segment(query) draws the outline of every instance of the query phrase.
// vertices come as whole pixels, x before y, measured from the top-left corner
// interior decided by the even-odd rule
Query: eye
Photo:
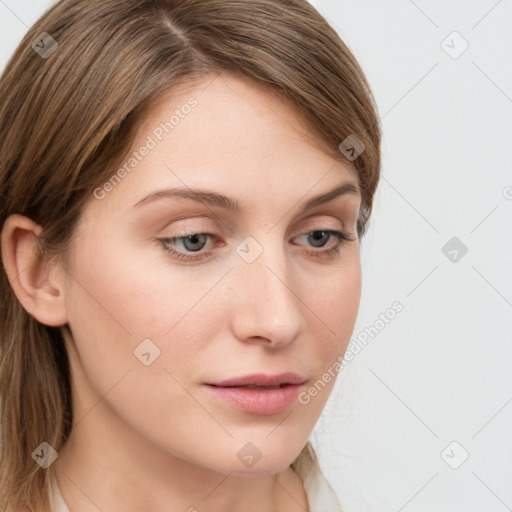
[[[324,230],[312,230],[296,238],[299,239],[306,238],[307,243],[309,243],[315,248],[321,248],[325,246],[327,242],[335,236],[334,245],[328,249],[324,250],[309,251],[309,253],[315,256],[332,256],[338,253],[342,245],[347,242],[356,240],[355,236],[345,231],[341,231],[329,229]]]
[[[214,237],[215,235],[208,233],[194,233],[182,236],[158,239],[166,251],[170,253],[174,257],[180,260],[191,261],[205,256],[205,252],[201,251],[207,244],[209,237]],[[180,246],[181,244],[184,250],[177,251],[172,247]],[[189,251],[193,253],[200,253],[196,256],[187,254],[186,251]],[[206,253],[207,256],[210,253]]]
[[[173,258],[184,261],[191,261],[203,259],[211,254],[213,250],[207,251],[203,251],[211,238],[216,238],[215,234],[198,232],[180,236],[157,239],[167,253],[168,252]],[[308,254],[319,257],[326,257],[333,256],[338,253],[342,245],[347,242],[356,240],[355,236],[347,232],[329,229],[311,230],[295,239],[296,240],[306,238],[306,242],[317,250],[306,251]],[[320,250],[333,238],[334,242],[331,248]]]

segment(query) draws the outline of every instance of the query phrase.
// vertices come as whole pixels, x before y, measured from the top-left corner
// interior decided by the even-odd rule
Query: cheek
[[[163,371],[183,373],[206,339],[215,332],[215,315],[219,316],[218,302],[207,296],[212,286],[218,279],[218,271],[202,278],[170,263],[166,264],[165,257],[156,250],[148,251],[126,250],[126,243],[105,238],[94,244],[85,240],[73,263],[72,276],[67,303],[69,322],[81,361],[91,382],[98,386],[97,391],[102,393],[109,389],[115,381],[128,370],[154,370],[142,384],[152,382],[158,369],[167,385],[171,377]],[[149,346],[151,359],[160,351],[158,357],[147,367],[133,354],[141,346]],[[146,339],[151,340],[153,344],[140,345]]]
[[[95,244],[94,250],[84,250],[74,263],[67,301],[69,323],[78,355],[78,364],[85,377],[78,392],[85,397],[81,417],[97,402],[99,397],[107,397],[101,403],[115,410],[117,415],[141,431],[154,432],[180,421],[174,411],[179,410],[181,415],[198,416],[201,410],[180,383],[187,386],[186,379],[194,368],[194,359],[199,347],[213,327],[205,322],[205,315],[194,307],[211,286],[208,282],[192,286],[185,274],[175,269],[164,271],[165,265],[140,260],[136,254],[121,254],[116,244]],[[133,353],[145,338],[152,341],[145,350],[150,352],[151,364],[146,365]],[[94,396],[88,396],[90,387]],[[192,312],[193,323],[188,319]]]
[[[129,338],[133,344],[145,338],[161,339],[181,321],[207,291],[214,276],[202,279],[170,262],[166,264],[164,252],[158,246],[139,248],[132,247],[124,241],[110,238],[95,244],[84,241],[80,252],[73,265],[73,296],[69,306],[75,309],[74,316],[93,320],[98,332],[104,331],[117,337]],[[82,308],[86,308],[87,315],[82,314]]]
[[[321,343],[317,345],[323,352],[325,358],[333,359],[344,352],[350,340],[355,324],[359,308],[362,280],[360,263],[359,258],[354,258],[346,261],[343,266],[332,270],[329,276],[324,276],[319,282],[317,287],[309,287],[309,294],[311,298],[308,305],[318,318],[314,324],[318,333],[322,330],[327,336],[318,336],[318,340],[327,339],[326,343]]]
[[[316,421],[322,412],[338,377],[343,357],[351,338],[357,317],[361,293],[361,270],[359,260],[355,259],[348,264],[338,270],[333,272],[330,278],[325,278],[318,283],[319,287],[308,287],[310,303],[307,303],[312,312],[309,318],[310,332],[306,335],[311,342],[306,350],[304,359],[311,362],[314,376],[309,385],[299,397],[299,408],[303,409],[304,414]]]

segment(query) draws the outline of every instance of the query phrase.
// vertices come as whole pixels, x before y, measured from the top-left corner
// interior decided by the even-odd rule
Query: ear
[[[64,282],[58,276],[56,268],[52,269],[49,261],[44,261],[39,254],[37,240],[43,228],[27,217],[17,214],[13,214],[6,219],[1,234],[1,252],[3,264],[8,278],[13,290],[24,309],[38,321],[49,326],[58,326],[65,325],[68,321],[64,298]]]

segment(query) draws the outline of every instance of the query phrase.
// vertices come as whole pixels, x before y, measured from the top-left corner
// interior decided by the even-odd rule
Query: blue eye
[[[329,240],[333,235],[337,237],[339,241],[345,241],[350,239],[345,232],[333,230],[313,230],[301,236],[304,237],[308,237],[308,241],[311,242],[313,247],[323,247]]]
[[[197,233],[183,237],[178,237],[171,240],[175,240],[182,241],[185,248],[187,250],[195,252],[200,251],[206,244],[208,235],[203,233]]]
[[[297,238],[307,237],[307,240],[316,248],[325,246],[326,242],[334,236],[336,239],[332,248],[320,251],[308,251],[308,253],[318,257],[332,257],[338,254],[343,244],[350,241],[354,241],[358,238],[345,231],[332,230],[328,229],[326,230],[312,230]]]
[[[198,258],[195,256],[190,256],[187,254],[173,249],[177,243],[182,243],[185,251],[198,252],[206,245],[208,238],[214,236],[214,235],[207,233],[195,233],[183,236],[159,239],[165,250],[178,259],[188,261]]]
[[[207,244],[208,240],[216,235],[209,233],[202,233],[198,232],[182,236],[158,239],[165,251],[169,253],[173,258],[184,261],[194,261],[208,256],[214,251],[201,251]],[[310,255],[320,257],[326,257],[333,256],[338,253],[342,245],[347,242],[356,240],[358,238],[353,235],[344,231],[325,229],[327,230],[312,230],[296,238],[299,239],[306,237],[309,244],[314,248],[322,248],[335,236],[334,246],[325,250],[319,250],[305,251]],[[182,245],[183,249],[177,250],[173,249],[178,245]]]

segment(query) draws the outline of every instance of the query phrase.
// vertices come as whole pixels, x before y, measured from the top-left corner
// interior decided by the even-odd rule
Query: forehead
[[[307,143],[311,145],[311,149],[316,148],[316,153],[324,152],[332,157],[333,148],[328,146],[325,140],[304,113],[287,98],[283,91],[261,83],[242,75],[223,72],[190,79],[173,87],[158,97],[152,104],[139,128],[139,140],[169,120],[173,123],[172,136],[164,137],[169,144],[179,138],[181,148],[184,141],[192,146],[202,144],[203,149],[209,146],[208,140],[219,143],[228,142],[224,145],[239,149],[245,134],[267,140],[279,136],[281,144],[283,137],[299,139],[302,146]],[[197,104],[190,110],[187,104],[193,100]],[[206,129],[216,128],[208,133],[208,138],[204,137]],[[344,162],[348,168],[353,168],[349,162]]]
[[[175,187],[209,188],[232,196],[251,201],[256,195],[277,197],[277,201],[288,201],[304,195],[317,183],[316,193],[341,182],[340,177],[351,178],[357,183],[355,171],[349,164],[335,160],[325,152],[322,141],[314,134],[302,113],[275,91],[250,80],[223,73],[181,84],[160,96],[151,106],[140,125],[134,142],[123,160],[123,179],[113,187],[102,207],[108,203],[125,209],[128,204],[134,205],[140,198],[158,188]]]

